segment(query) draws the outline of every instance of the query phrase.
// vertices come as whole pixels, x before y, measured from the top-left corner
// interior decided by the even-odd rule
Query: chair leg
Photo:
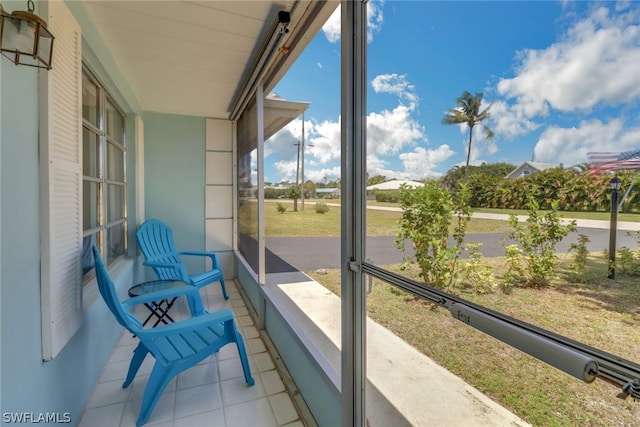
[[[174,369],[171,367],[167,367],[156,361],[153,368],[145,389],[138,419],[135,425],[140,426],[146,423],[149,419],[151,414],[163,392],[170,381],[175,375]]]
[[[226,289],[223,278],[221,278],[220,281],[222,292],[223,296],[225,300],[228,300],[229,298],[227,294]]]
[[[252,377],[244,344],[242,336],[235,330],[235,339],[241,362],[246,383],[250,386],[254,385],[254,380]]]
[[[205,310],[202,299],[199,293],[197,297],[195,297],[190,294],[188,295],[187,296],[187,301],[189,306],[190,312],[192,316],[196,316],[202,314]]]
[[[131,383],[145,358],[148,353],[148,349],[141,343],[135,348],[126,379],[122,386],[124,388],[128,387]]]

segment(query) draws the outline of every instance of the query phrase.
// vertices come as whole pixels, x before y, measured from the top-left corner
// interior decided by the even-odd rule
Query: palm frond
[[[491,139],[494,137],[494,133],[487,125],[483,124],[483,131],[486,139]]]
[[[447,112],[445,116],[442,120],[442,124],[449,125],[459,124],[468,122],[468,118],[466,114],[458,109],[453,109]]]
[[[465,173],[465,180],[468,175],[468,169],[470,158],[473,133],[473,129],[475,125],[490,117],[489,111],[492,104],[480,111],[482,105],[483,97],[483,93],[476,93],[473,95],[469,92],[465,90],[460,97],[456,99],[457,106],[447,111],[441,122],[446,125],[462,124],[466,123],[469,128],[469,139],[467,147],[467,155]],[[486,138],[489,139],[493,138],[494,134],[492,130],[487,125],[483,124],[483,131]]]

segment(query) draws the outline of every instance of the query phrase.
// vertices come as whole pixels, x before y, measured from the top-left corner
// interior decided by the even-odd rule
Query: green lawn
[[[329,206],[329,212],[322,214],[315,213],[315,201],[305,201],[305,210],[301,212],[299,203],[297,212],[293,211],[293,201],[284,201],[266,201],[265,206],[265,235],[272,237],[310,237],[314,236],[333,237],[340,237],[340,206]],[[369,209],[367,213],[367,235],[372,236],[396,236],[399,222],[401,211],[389,211]],[[507,221],[501,221],[481,219],[471,219],[467,233],[507,232],[510,228]],[[278,203],[288,208],[284,213],[278,213],[277,208]],[[248,224],[256,217],[254,213],[247,215]],[[252,208],[250,203],[247,208],[255,209],[255,202]],[[326,203],[339,203],[334,201]]]
[[[585,384],[521,352],[455,320],[450,313],[375,279],[372,293],[366,298],[369,316],[392,331],[420,351],[535,426],[640,426],[640,402],[616,398],[619,389],[600,380]],[[606,278],[606,262],[603,254],[592,254],[589,261],[590,272],[585,283],[574,282],[568,270],[569,258],[562,255],[559,274],[550,287],[545,289],[530,289],[516,288],[511,294],[497,293],[479,295],[463,290],[458,290],[462,297],[636,362],[640,362],[640,278],[626,277],[619,270],[615,284]],[[275,202],[267,202],[265,213],[267,236],[340,236],[340,206],[331,206],[327,214],[317,214],[314,209],[316,201],[306,201],[304,212],[293,212],[293,202],[285,200],[286,213],[278,214]],[[369,209],[367,213],[368,235],[395,235],[400,212]],[[510,227],[506,221],[471,219],[467,233],[509,231]],[[340,271],[331,269],[328,274],[306,273],[335,293],[340,295]],[[565,218],[609,220],[608,213],[577,213],[563,212]],[[500,275],[503,268],[503,257],[486,259],[495,275]],[[619,221],[640,221],[640,215],[620,214]],[[401,273],[418,281],[417,270],[410,268]],[[507,213],[503,211],[482,209],[477,212]],[[383,267],[399,272],[397,264]],[[378,206],[398,206],[390,203],[381,204],[369,203]],[[338,200],[326,200],[327,203],[339,204]]]
[[[638,426],[640,418],[640,402],[616,398],[619,389],[601,380],[586,384],[454,319],[447,310],[435,306],[375,279],[372,291],[367,298],[368,315],[430,358],[535,426]],[[592,281],[585,283],[572,282],[567,274],[568,260],[564,258],[558,279],[547,289],[515,289],[511,294],[497,293],[482,295],[459,291],[464,298],[591,345],[636,362],[640,362],[640,284],[638,278],[620,277],[613,286],[605,276],[606,264],[601,254],[590,259],[590,265],[593,270]],[[336,294],[340,296],[340,270],[329,270],[326,274],[306,273]],[[417,271],[410,269],[401,273],[417,280]],[[488,260],[495,265],[495,272],[499,271],[502,259]],[[390,270],[399,272],[398,266],[384,266]]]

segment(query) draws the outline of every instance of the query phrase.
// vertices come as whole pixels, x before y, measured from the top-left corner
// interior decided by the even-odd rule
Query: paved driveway
[[[265,241],[267,249],[272,253],[267,255],[267,273],[275,272],[299,270],[308,271],[324,268],[332,269],[340,268],[340,237],[268,237]],[[376,265],[395,264],[402,262],[402,252],[395,247],[393,236],[377,236],[367,238],[366,253],[368,258]],[[557,245],[557,252],[561,254],[567,252],[572,242],[576,242],[579,234],[588,235],[591,241],[587,246],[590,251],[601,251],[609,247],[609,229],[586,227],[578,227],[578,231],[570,235]],[[465,241],[471,243],[483,243],[482,252],[486,257],[500,256],[504,255],[504,247],[501,242],[506,238],[507,233],[476,233],[467,235]],[[628,235],[627,231],[618,229],[617,238],[617,248],[625,246],[635,249],[639,246],[634,237]]]

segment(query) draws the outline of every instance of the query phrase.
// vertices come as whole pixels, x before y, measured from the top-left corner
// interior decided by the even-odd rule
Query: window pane
[[[125,253],[126,243],[125,231],[124,222],[110,227],[107,230],[107,262],[110,263],[118,257]]]
[[[257,118],[255,103],[247,108],[238,121],[238,177],[238,248],[255,273],[259,273],[258,258],[258,222],[256,192],[256,177],[255,173],[257,165]]]
[[[99,177],[99,161],[100,157],[99,152],[99,139],[98,135],[83,127],[83,174],[86,176]]]
[[[107,264],[120,255],[126,252],[126,175],[124,141],[125,116],[112,100],[104,88],[85,67],[83,73],[83,117],[85,121],[83,132],[83,174],[85,178],[83,185],[83,230],[93,232],[84,238],[82,263],[84,272],[90,271],[92,264],[85,257],[94,243],[101,252]],[[89,283],[90,274],[86,276],[85,283]]]
[[[124,182],[124,152],[114,145],[108,142],[107,147],[107,179],[113,181]]]
[[[89,272],[93,269],[94,265],[94,259],[92,251],[93,244],[97,246],[97,233],[92,234],[88,235],[83,238],[82,261],[82,269],[83,275]]]
[[[609,230],[605,215],[602,229],[584,227],[565,236],[552,209],[556,202],[565,219],[607,212],[609,195],[587,190],[596,179],[588,170],[588,151],[623,152],[620,141],[602,139],[593,143],[582,135],[589,123],[612,124],[610,117],[621,111],[638,113],[638,103],[622,96],[610,101],[607,86],[624,87],[626,66],[601,52],[587,65],[577,51],[599,43],[602,30],[622,34],[637,26],[637,8],[632,12],[607,5],[596,12],[580,1],[570,10],[549,2],[393,2],[395,21],[385,15],[385,32],[375,33],[375,42],[367,45],[367,74],[372,84],[367,97],[368,179],[387,188],[370,193],[366,256],[387,271],[379,277],[387,279],[394,273],[452,295],[638,363],[639,355],[637,276],[620,274],[615,283],[607,278],[607,262],[602,253]],[[638,411],[626,418],[625,401],[616,397],[620,390],[599,380],[589,386],[481,332],[485,326],[465,316],[472,310],[433,309],[431,302],[416,300],[385,283],[374,281],[367,302],[370,316],[464,380],[481,389],[535,425],[575,425],[615,419],[621,424],[637,424]],[[608,66],[612,72],[603,73],[588,95],[576,88],[595,72]],[[518,401],[512,398],[525,388],[546,401]],[[392,35],[401,32],[408,49],[391,49]],[[474,210],[471,221],[466,221],[460,201],[465,199]],[[402,179],[418,188],[406,194],[397,188]],[[509,223],[510,212],[529,217],[527,221]],[[617,58],[623,57],[628,47],[620,41]],[[635,126],[623,121],[620,136]],[[596,24],[598,12],[607,18],[607,24]],[[380,211],[380,203],[394,206],[396,210]],[[598,209],[589,206],[594,199],[605,202]],[[483,217],[479,209],[491,209],[492,215]],[[526,336],[517,327],[512,336]],[[636,250],[639,243],[631,241],[627,246]],[[387,64],[398,64],[391,75]],[[518,179],[505,178],[517,170]],[[534,20],[512,18],[536,15]],[[572,98],[568,105],[557,101]],[[390,2],[381,7],[388,13]],[[581,236],[589,240],[581,247]]]
[[[121,144],[124,144],[124,120],[121,114],[111,101],[107,98],[106,105],[106,132],[108,136]]]
[[[87,74],[83,73],[82,103],[83,114],[83,118],[98,127],[99,127],[98,118],[98,87],[94,83],[87,75]]]
[[[108,212],[107,221],[112,222],[124,218],[124,186],[110,184],[107,186],[108,190],[108,200],[107,198]]]
[[[100,191],[99,193],[100,186],[97,182],[83,181],[83,229],[86,230],[99,226],[100,224],[99,217],[100,219],[99,209]]]

